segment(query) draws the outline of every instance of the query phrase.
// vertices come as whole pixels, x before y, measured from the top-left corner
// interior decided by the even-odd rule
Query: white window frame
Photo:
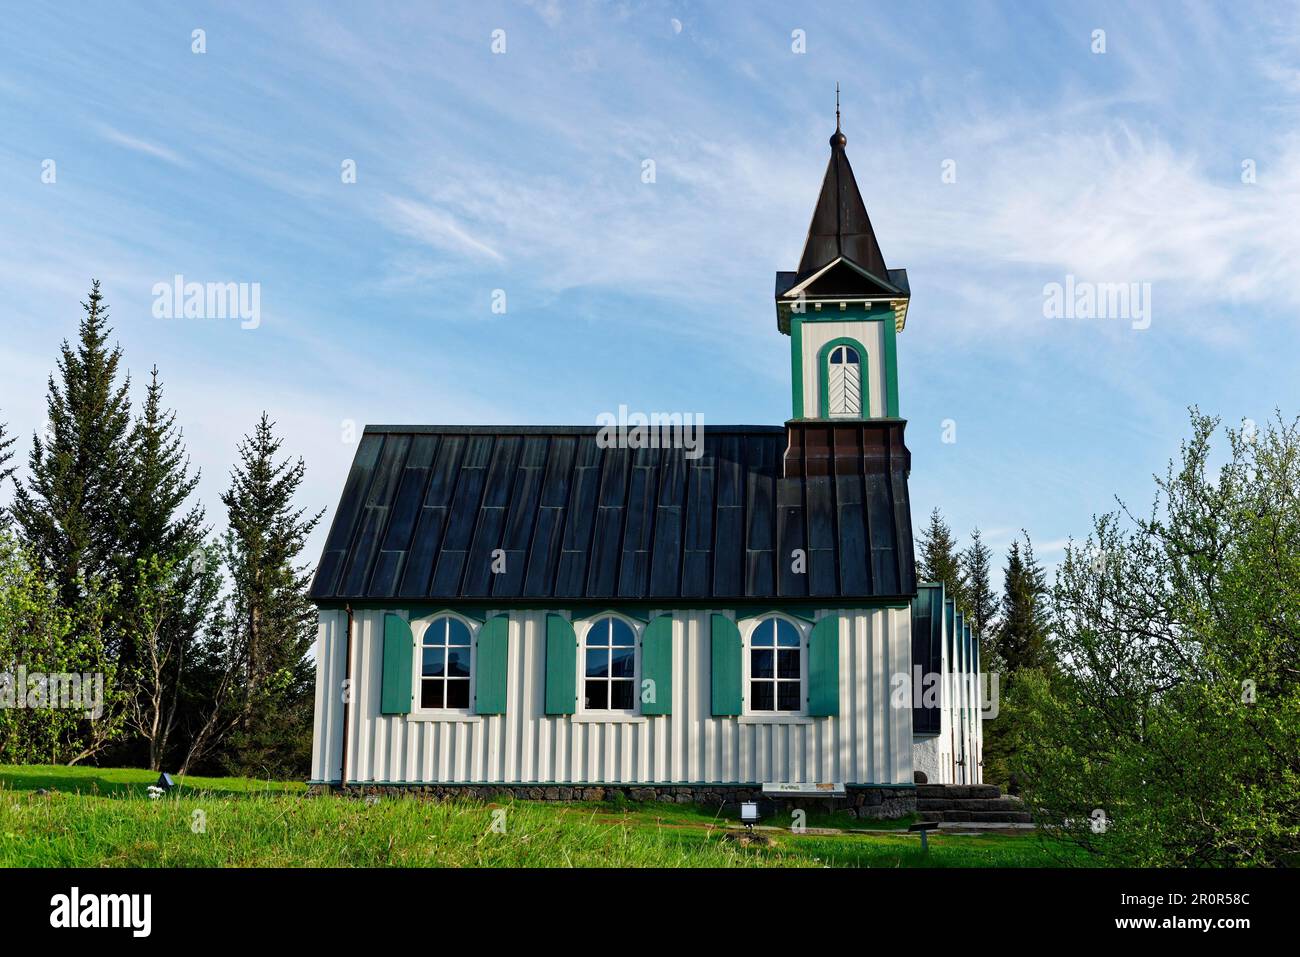
[[[443,610],[411,619],[410,626],[414,639],[412,652],[413,658],[412,706],[409,717],[416,720],[425,720],[478,718],[475,714],[477,668],[477,645],[480,623],[451,610]],[[469,650],[470,665],[468,706],[464,708],[423,708],[421,704],[423,678],[422,664],[425,633],[432,624],[444,618],[456,619],[468,628],[470,636]]]
[[[808,716],[809,676],[808,671],[808,646],[812,624],[780,612],[773,612],[740,621],[743,661],[742,720],[748,719],[747,723],[812,723],[812,718]],[[757,710],[752,707],[752,636],[760,625],[773,619],[782,620],[792,625],[800,636],[799,650],[800,660],[800,706],[797,711]]]
[[[843,375],[848,375],[848,370],[843,368],[848,365],[856,366],[857,383],[855,393],[864,404],[869,403],[869,398],[862,386],[863,368],[866,362],[866,355],[861,347],[842,342],[832,347],[826,355],[827,411],[831,418],[863,419],[869,417],[867,409],[863,408],[856,411],[834,411],[831,392],[832,386],[832,375],[835,365],[841,365]],[[834,356],[840,349],[852,351],[857,357],[857,363],[834,363]]]
[[[577,707],[574,718],[591,721],[631,721],[644,720],[640,708],[640,700],[642,668],[642,651],[644,624],[618,612],[606,611],[573,622],[578,641],[577,682]],[[632,681],[633,709],[601,709],[587,708],[585,701],[587,636],[596,624],[608,618],[617,619],[630,627],[633,633],[634,673]]]

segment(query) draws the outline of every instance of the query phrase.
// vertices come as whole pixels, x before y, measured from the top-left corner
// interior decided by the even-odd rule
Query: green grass
[[[43,789],[103,796],[124,796],[147,797],[147,788],[157,782],[160,773],[141,769],[46,765],[21,766],[0,764],[0,786],[13,790],[32,791]],[[268,781],[244,778],[211,778],[191,776],[181,778],[173,775],[182,791],[199,791],[220,794],[281,793],[305,793],[306,785],[299,782]]]
[[[498,804],[387,799],[374,803],[334,798],[304,798],[302,786],[235,779],[189,779],[177,795],[150,801],[143,791],[157,776],[147,772],[113,769],[0,766],[0,866],[123,867],[188,866],[421,866],[782,867],[1047,866],[1081,862],[1064,849],[1032,834],[932,835],[929,854],[922,856],[916,834],[803,834],[764,832],[776,841],[773,847],[745,847],[724,838],[729,824],[714,809],[678,804],[559,804],[519,801]],[[504,811],[504,834],[493,830],[494,814]],[[811,814],[808,827],[835,826],[828,818],[815,823]]]

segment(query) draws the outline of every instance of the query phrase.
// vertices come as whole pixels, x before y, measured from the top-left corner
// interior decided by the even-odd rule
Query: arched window
[[[637,651],[635,630],[625,620],[608,615],[594,621],[585,631],[583,666],[583,692],[584,710],[634,712],[636,708],[635,682],[637,674],[636,659]]]
[[[828,414],[833,417],[859,417],[863,416],[862,399],[862,365],[860,352],[851,345],[839,344],[832,348],[827,358],[826,380],[827,384]]]
[[[472,673],[471,631],[464,621],[452,616],[441,616],[431,621],[424,631],[420,642],[420,670],[419,707],[423,710],[464,710],[470,707],[470,685]]]
[[[798,713],[803,710],[805,698],[803,686],[805,672],[803,635],[798,627],[784,618],[774,616],[762,619],[750,633],[748,646],[749,682],[748,711],[758,713]]]

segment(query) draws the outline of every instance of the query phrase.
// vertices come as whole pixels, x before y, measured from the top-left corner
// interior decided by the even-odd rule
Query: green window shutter
[[[385,613],[384,626],[382,665],[381,713],[387,715],[406,714],[411,711],[414,646],[412,631],[408,622],[395,613]]]
[[[549,613],[546,620],[546,652],[545,713],[549,715],[572,714],[576,711],[577,693],[576,685],[577,653],[576,636],[571,622],[556,613]]]
[[[642,642],[642,663],[641,712],[645,715],[671,715],[672,697],[672,635],[673,617],[669,613],[657,617],[645,627]],[[646,701],[650,688],[654,693],[654,701]]]
[[[740,635],[735,623],[724,615],[715,613],[711,617],[711,696],[712,714],[716,716],[739,715],[741,711],[741,682],[742,648]]]
[[[808,715],[813,716],[834,716],[839,714],[839,630],[840,618],[836,615],[827,615],[816,622],[809,637],[808,660],[809,690],[808,701]]]
[[[475,713],[486,715],[506,714],[508,679],[508,650],[509,616],[502,615],[491,618],[480,627],[477,642],[475,664]]]

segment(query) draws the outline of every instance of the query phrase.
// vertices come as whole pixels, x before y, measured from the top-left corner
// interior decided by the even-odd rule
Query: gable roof
[[[700,458],[688,459],[684,449],[604,449],[597,444],[598,427],[371,426],[366,428],[342,493],[310,593],[316,602],[486,600],[502,604],[554,604],[586,600],[682,602],[810,598],[907,601],[916,591],[905,458],[894,454],[868,465],[864,455],[829,474],[782,476],[788,436],[781,427],[739,426],[705,427]],[[791,551],[806,550],[807,574],[792,570]],[[492,574],[493,551],[505,558],[505,572]]]

